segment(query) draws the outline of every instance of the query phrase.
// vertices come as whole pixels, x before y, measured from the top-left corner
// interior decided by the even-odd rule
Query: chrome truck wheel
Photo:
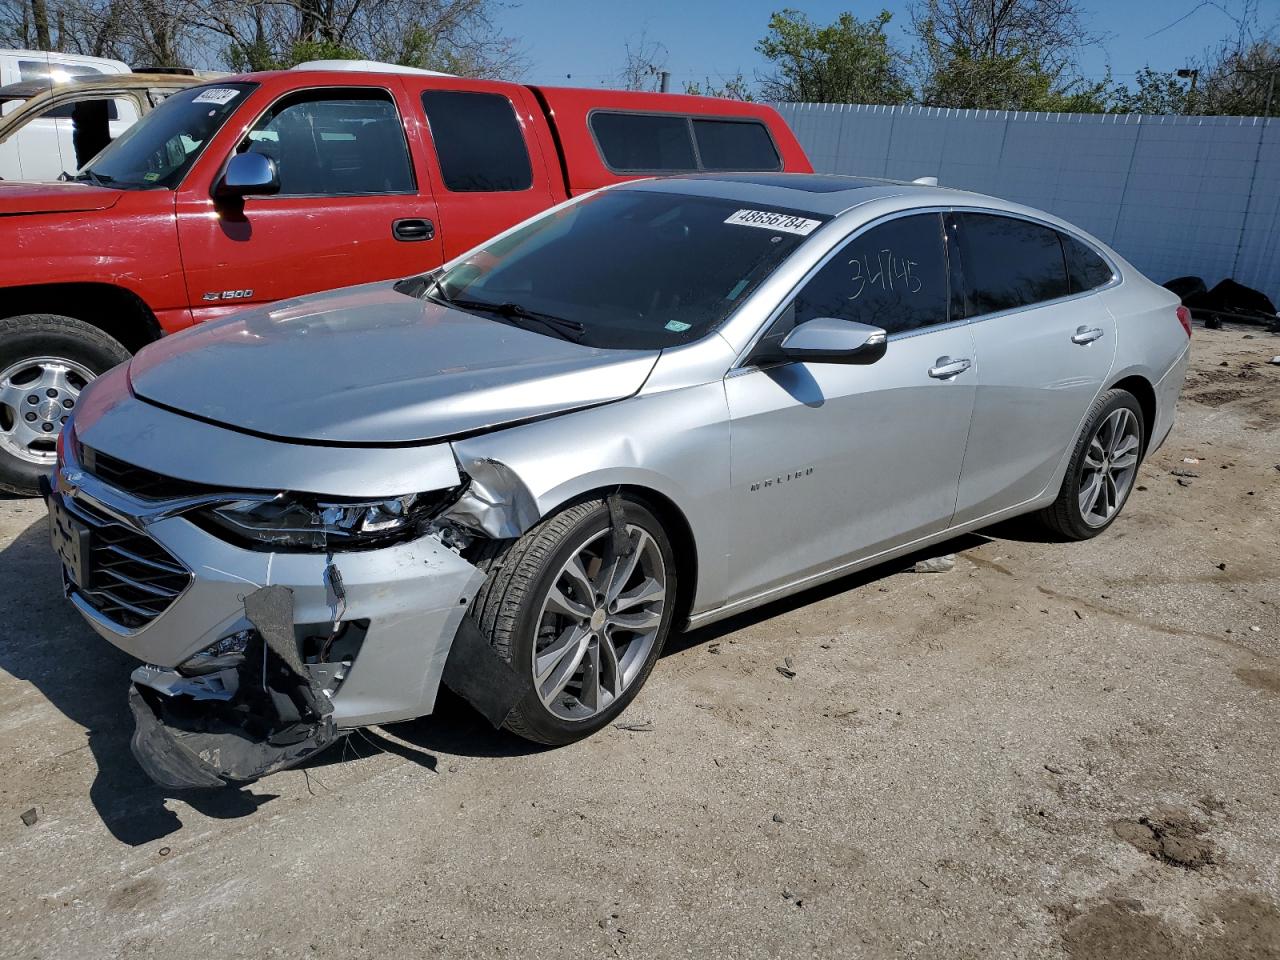
[[[0,451],[25,462],[51,469],[54,462],[57,435],[72,413],[82,390],[95,376],[85,365],[65,358],[40,356],[21,360],[0,371]]]
[[[97,376],[129,358],[129,353],[121,343],[86,322],[69,317],[49,314],[28,314],[0,319],[0,490],[21,494],[35,494],[40,476],[49,474],[55,461],[57,436],[80,402],[81,391]]]

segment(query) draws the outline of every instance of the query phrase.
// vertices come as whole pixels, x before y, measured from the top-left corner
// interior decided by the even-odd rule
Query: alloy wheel
[[[0,450],[29,463],[51,466],[55,460],[57,435],[73,411],[85,386],[94,378],[94,374],[82,364],[64,358],[38,357],[21,360],[0,372]]]
[[[612,528],[594,535],[575,551],[555,575],[540,610],[531,665],[536,693],[546,709],[561,720],[583,721],[595,716],[619,699],[642,672],[662,624],[667,595],[667,575],[662,553],[655,539],[638,525],[625,526],[626,549],[617,549]]]
[[[1141,433],[1137,416],[1128,407],[1121,407],[1110,414],[1101,422],[1088,443],[1082,462],[1078,496],[1081,517],[1089,527],[1101,527],[1112,519],[1123,503],[1134,481],[1139,460]]]

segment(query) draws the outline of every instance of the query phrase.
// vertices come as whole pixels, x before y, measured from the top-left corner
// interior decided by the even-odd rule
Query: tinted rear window
[[[612,170],[632,172],[671,171],[690,171],[698,169],[687,119],[683,117],[652,114],[630,114],[597,112],[590,117],[590,124],[605,162]]]
[[[444,91],[425,91],[422,98],[446,189],[455,192],[524,191],[532,186],[532,170],[526,145],[512,103],[503,95],[474,92]]]
[[[780,169],[780,160],[769,133],[764,124],[753,121],[736,121],[696,118],[692,121],[702,169],[710,171],[740,170],[745,171],[766,171]]]
[[[1103,285],[1110,281],[1113,275],[1111,267],[1097,254],[1082,242],[1064,234],[1061,238],[1065,254],[1071,292],[1075,293],[1091,290]]]
[[[1062,247],[1056,230],[1024,220],[996,215],[961,214],[963,245],[963,267],[968,289],[972,315],[981,315],[1030,305],[1064,296],[1070,292]]]

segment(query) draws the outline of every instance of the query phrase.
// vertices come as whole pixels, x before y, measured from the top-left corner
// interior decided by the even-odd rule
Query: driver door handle
[[[928,370],[928,375],[932,378],[943,380],[951,379],[970,369],[971,361],[965,358],[953,359],[948,356],[943,356],[938,358],[934,366]]]
[[[1071,338],[1073,343],[1079,345],[1085,345],[1099,339],[1104,336],[1104,331],[1099,328],[1090,328],[1086,324],[1078,327],[1075,333]]]
[[[434,226],[431,220],[416,218],[396,219],[392,225],[392,235],[397,240],[407,242],[413,242],[430,240],[434,238]]]

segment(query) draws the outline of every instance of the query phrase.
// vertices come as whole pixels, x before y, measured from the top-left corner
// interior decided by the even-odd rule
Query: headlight
[[[198,515],[222,532],[255,549],[316,552],[366,549],[408,538],[418,530],[419,526],[456,498],[458,490],[357,502],[326,501],[301,495],[281,494],[269,500],[249,499],[218,505]]]

